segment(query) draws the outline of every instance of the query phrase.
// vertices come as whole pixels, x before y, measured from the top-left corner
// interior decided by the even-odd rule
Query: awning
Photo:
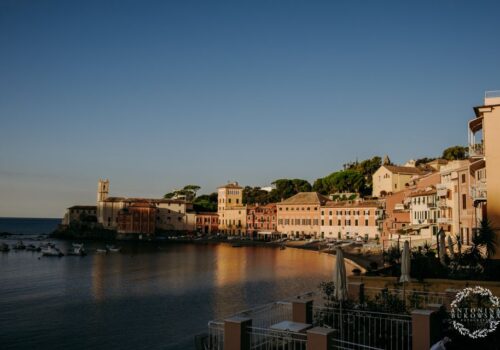
[[[260,231],[256,234],[261,235],[271,235],[274,233],[270,231]]]
[[[410,225],[403,228],[397,231],[398,234],[403,234],[420,230],[420,229],[427,228],[431,226],[430,224],[419,224],[417,225]]]

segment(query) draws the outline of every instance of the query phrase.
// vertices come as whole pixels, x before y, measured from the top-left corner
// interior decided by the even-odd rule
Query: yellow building
[[[474,175],[471,185],[471,194],[476,210],[475,217],[479,220],[480,217],[485,214],[496,234],[497,244],[497,250],[495,258],[500,260],[500,91],[485,92],[484,105],[475,107],[476,118],[468,122],[469,130],[469,155],[472,161],[470,165],[470,173]]]
[[[423,175],[424,172],[415,167],[409,166],[382,165],[373,175],[372,179],[373,185],[372,197],[382,197],[405,189],[406,184],[410,182],[415,176]]]
[[[218,205],[219,227],[219,232],[231,235],[239,235],[246,234],[246,207],[243,203],[243,188],[236,182],[232,182],[218,188]]]

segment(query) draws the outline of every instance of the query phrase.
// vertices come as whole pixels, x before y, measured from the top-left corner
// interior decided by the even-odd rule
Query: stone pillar
[[[451,307],[451,303],[454,299],[459,290],[450,288],[449,288],[445,290],[445,295],[446,293],[444,304],[447,310],[450,311]]]
[[[250,337],[247,328],[252,325],[252,319],[237,316],[224,320],[224,348],[234,350],[250,350]]]
[[[428,304],[427,305],[427,309],[432,310],[437,312],[441,310],[444,306],[443,304],[435,303],[430,303]]]
[[[315,327],[307,331],[307,350],[331,350],[333,341],[333,336],[336,331],[329,328]]]
[[[297,300],[292,302],[292,321],[301,323],[312,324],[313,318],[313,300]]]
[[[437,319],[436,310],[415,310],[411,312],[412,320],[412,350],[429,350],[433,344],[439,340],[440,333],[439,322]]]
[[[349,283],[348,284],[348,295],[349,299],[355,302],[362,303],[364,302],[364,283],[360,282],[351,282]]]

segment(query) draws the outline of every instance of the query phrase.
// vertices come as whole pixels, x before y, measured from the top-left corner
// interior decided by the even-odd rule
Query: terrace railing
[[[389,293],[395,296],[404,302],[407,309],[410,310],[428,308],[436,304],[447,305],[451,302],[452,295],[442,292],[434,292],[414,290],[408,288],[404,289],[377,288],[371,287],[365,287],[364,290],[365,297],[374,300],[376,296],[380,296],[384,293]],[[383,303],[388,299],[378,298],[377,303],[384,307]]]
[[[314,322],[316,326],[336,329],[335,343],[338,349],[373,349],[404,350],[411,349],[412,339],[412,324],[411,315],[374,312],[358,310],[320,307],[314,307]]]
[[[224,350],[224,323],[221,321],[210,321],[208,324],[208,337],[206,347],[206,349],[211,350]]]
[[[298,333],[287,331],[280,331],[252,326],[248,328],[248,333],[250,337],[250,350],[306,350],[307,340],[307,335],[303,333]]]

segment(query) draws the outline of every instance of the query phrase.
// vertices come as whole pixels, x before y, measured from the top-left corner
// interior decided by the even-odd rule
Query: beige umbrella
[[[404,243],[401,259],[401,271],[400,282],[403,283],[403,300],[405,306],[406,304],[406,298],[405,287],[406,282],[410,282],[410,278],[411,260],[409,242],[406,240]]]
[[[442,265],[445,265],[446,263],[446,258],[445,260],[446,254],[446,249],[445,236],[446,236],[445,232],[441,229],[439,232],[439,253],[438,251],[440,261]]]
[[[453,242],[450,234],[447,239],[448,247],[450,253],[450,257],[453,261],[455,258],[455,254],[453,244]]]
[[[336,247],[336,263],[334,276],[334,280],[335,290],[334,297],[340,302],[347,300],[348,293],[347,290],[347,281],[345,265],[343,254],[343,252],[340,247]]]
[[[409,282],[410,280],[410,269],[411,263],[410,250],[409,243],[410,242],[406,241],[404,243],[401,260],[401,271],[400,282],[404,283],[405,282]]]
[[[342,307],[343,301],[347,300],[348,296],[347,287],[347,281],[345,265],[343,254],[343,252],[340,247],[336,247],[336,259],[334,277],[334,283],[335,289],[334,296],[340,304],[340,333],[341,341],[343,338],[343,328]]]

